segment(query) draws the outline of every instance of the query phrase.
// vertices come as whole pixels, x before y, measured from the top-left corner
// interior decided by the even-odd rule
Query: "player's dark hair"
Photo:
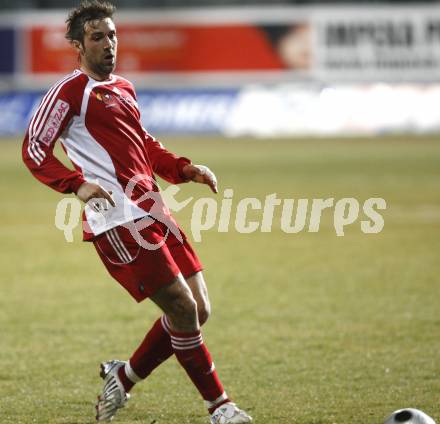
[[[65,36],[70,42],[76,40],[83,43],[85,31],[85,24],[90,21],[97,20],[101,20],[107,18],[112,18],[115,10],[115,6],[107,1],[91,0],[83,0],[78,7],[70,12],[66,21],[67,29]]]

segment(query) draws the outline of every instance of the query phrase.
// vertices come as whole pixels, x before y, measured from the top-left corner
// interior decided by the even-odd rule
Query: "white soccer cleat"
[[[436,424],[434,420],[422,411],[412,408],[407,408],[405,409],[397,410],[386,420],[384,424]]]
[[[235,404],[231,402],[227,402],[216,409],[211,416],[210,420],[211,424],[244,424],[252,422],[252,418],[244,411],[239,409]]]
[[[100,375],[104,380],[104,385],[102,393],[98,397],[98,401],[96,405],[96,419],[98,422],[105,421],[111,421],[115,415],[118,409],[123,408],[130,397],[129,393],[126,393],[122,383],[118,376],[118,371],[121,367],[125,366],[125,362],[117,360],[112,360],[101,364],[101,371]]]

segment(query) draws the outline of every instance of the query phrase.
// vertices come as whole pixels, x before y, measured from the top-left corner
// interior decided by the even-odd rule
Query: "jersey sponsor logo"
[[[70,107],[68,103],[60,99],[58,99],[48,118],[39,138],[39,142],[40,141],[49,146],[54,139],[58,131],[62,124],[65,117],[68,112]]]
[[[120,91],[114,88],[113,91],[114,95],[107,93],[96,92],[96,98],[100,101],[104,103],[106,108],[114,107],[117,106],[116,100],[120,102],[119,103],[127,105],[132,107],[136,107],[137,105],[136,101],[130,96],[123,96]]]
[[[100,101],[104,103],[106,108],[117,106],[117,105],[112,95],[108,93],[102,93],[98,92],[97,94],[96,92],[96,98]]]

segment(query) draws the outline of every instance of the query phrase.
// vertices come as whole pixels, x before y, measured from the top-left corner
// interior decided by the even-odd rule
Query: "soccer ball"
[[[392,413],[390,417],[383,423],[385,424],[436,424],[434,420],[422,411],[416,409],[410,408],[406,408],[404,409],[398,410]]]

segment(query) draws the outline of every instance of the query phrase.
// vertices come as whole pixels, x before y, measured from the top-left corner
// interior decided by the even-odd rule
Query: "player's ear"
[[[82,54],[84,50],[83,47],[82,43],[78,40],[74,40],[73,39],[72,44],[77,53]]]

